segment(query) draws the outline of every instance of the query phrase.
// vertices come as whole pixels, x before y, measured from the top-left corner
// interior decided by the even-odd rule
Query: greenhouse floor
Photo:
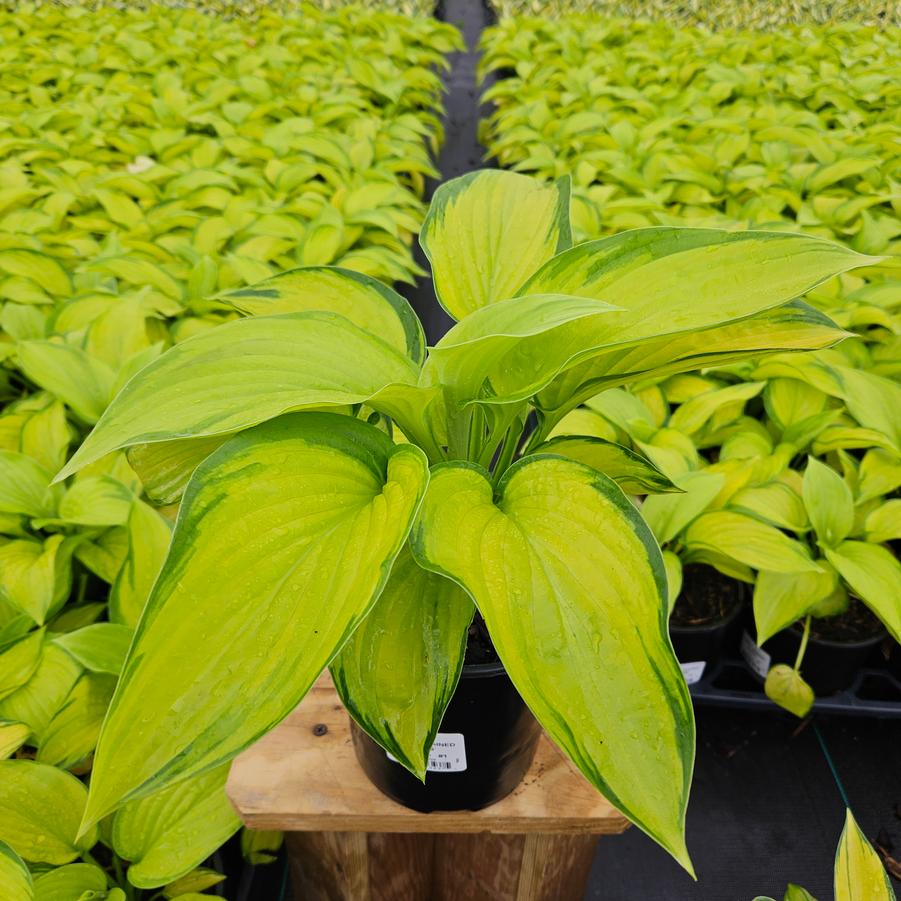
[[[901,858],[901,721],[842,717],[818,718],[799,727],[798,721],[783,715],[705,708],[696,709],[698,732],[697,762],[688,814],[688,842],[700,882],[694,883],[668,856],[636,829],[601,841],[585,901],[635,901],[640,898],[656,901],[748,901],[761,894],[781,898],[789,881],[803,886],[820,901],[832,899],[832,870],[835,850],[844,820],[844,804],[819,738],[824,744],[863,832],[897,859]]]

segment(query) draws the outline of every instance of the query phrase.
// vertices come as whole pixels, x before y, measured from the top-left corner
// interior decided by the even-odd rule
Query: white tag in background
[[[700,681],[704,673],[706,666],[706,661],[696,661],[680,663],[680,667],[686,682],[689,686],[695,684]]]
[[[742,635],[740,650],[743,658],[752,671],[761,678],[765,679],[769,671],[771,664],[771,656],[765,651],[759,648],[751,636],[745,631]]]
[[[445,773],[454,772],[462,772],[467,769],[467,765],[464,736],[462,733],[438,733],[429,754],[427,766],[427,772]],[[388,752],[385,752],[390,760],[397,762],[396,758]]]

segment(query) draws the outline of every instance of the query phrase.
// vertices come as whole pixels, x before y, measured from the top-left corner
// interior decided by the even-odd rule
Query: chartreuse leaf
[[[353,717],[373,738],[419,778],[424,781],[429,751],[460,676],[473,609],[472,601],[456,583],[418,566],[406,546],[397,557],[386,585],[376,604],[330,665],[338,694]]]
[[[802,497],[789,485],[780,481],[773,481],[760,485],[754,485],[738,490],[729,500],[729,508],[739,512],[746,513],[763,521],[791,531],[802,532],[808,528],[808,516]]]
[[[108,885],[106,874],[98,866],[84,863],[73,863],[50,871],[37,877],[34,883],[34,901],[70,901],[83,898],[108,898],[106,891]]]
[[[142,616],[97,746],[86,827],[124,801],[143,797],[230,759],[289,713],[367,612],[384,585],[394,558],[402,546],[428,478],[425,455],[413,445],[393,445],[386,434],[359,420],[338,414],[305,413],[286,416],[233,437],[200,466],[183,499],[171,549]]]
[[[23,454],[0,449],[0,513],[21,514],[32,517],[52,516],[55,511],[55,492],[49,489],[51,475],[41,465],[31,458]]]
[[[683,536],[688,552],[709,550],[726,556],[754,569],[785,573],[808,572],[819,572],[820,568],[810,557],[805,547],[798,541],[791,539],[778,529],[745,515],[730,511],[716,511],[703,514],[690,525]]]
[[[167,884],[191,871],[240,828],[240,820],[228,801],[224,788],[230,766],[222,765],[149,796],[125,804],[115,815],[112,826],[112,846],[118,855],[131,862],[127,874],[130,884],[140,888],[155,888]]]
[[[182,898],[193,893],[201,893],[205,889],[222,882],[226,876],[211,869],[199,867],[192,870],[183,876],[166,885],[162,891],[166,898]],[[242,848],[244,835],[249,833],[245,828],[242,832]],[[200,897],[209,897],[201,894]]]
[[[568,458],[592,467],[615,481],[626,493],[635,495],[676,492],[681,490],[647,457],[620,444],[598,438],[577,436],[558,436],[540,444],[533,449],[532,454],[552,454]]]
[[[668,594],[667,592],[667,597],[668,617],[672,614],[673,609],[681,591],[683,582],[683,573],[681,561],[677,554],[668,550],[662,550],[662,557],[666,573]]]
[[[614,482],[593,469],[569,460],[547,457],[525,457],[508,470],[495,491],[483,470],[466,463],[436,466],[412,538],[413,553],[421,564],[460,583],[475,600],[513,683],[553,739],[564,749],[592,784],[687,868],[691,867],[684,841],[684,815],[694,755],[694,727],[689,695],[667,636],[667,580],[658,546],[638,512]]]
[[[66,492],[59,504],[58,518],[67,523],[89,526],[114,526],[123,524],[127,519],[134,495],[127,486],[109,476],[89,476],[80,479]]]
[[[854,523],[854,504],[851,490],[841,475],[830,467],[810,456],[803,479],[802,497],[811,523],[822,546],[834,548],[842,542],[852,530]]]
[[[804,572],[782,573],[763,570],[759,572],[755,581],[753,601],[754,616],[757,629],[757,643],[762,644],[772,636],[799,619],[817,604],[831,595],[838,587],[838,574],[828,562],[819,560],[820,572]]]
[[[105,673],[118,676],[121,670],[134,630],[128,626],[109,622],[91,624],[54,638],[54,643],[64,648],[78,663],[91,672]]]
[[[128,462],[140,478],[145,493],[155,503],[160,505],[175,503],[182,495],[193,472],[201,462],[229,438],[229,433],[212,436],[133,445],[127,449]]]
[[[97,422],[110,400],[116,376],[112,369],[77,346],[53,341],[27,341],[18,343],[17,352],[19,366],[29,379],[64,402],[84,422],[92,424]]]
[[[889,550],[882,546],[860,541],[845,541],[834,548],[825,548],[825,555],[851,589],[880,619],[895,639],[901,643],[901,564]]]
[[[60,480],[115,449],[139,443],[222,434],[254,425],[293,409],[313,406],[353,404],[367,401],[381,389],[398,382],[413,385],[417,378],[417,367],[408,357],[334,313],[312,312],[250,318],[231,322],[183,341],[141,370],[117,395],[95,428],[56,479]]]
[[[549,186],[529,177],[501,170],[479,170],[446,182],[436,189],[420,233],[420,243],[430,262],[436,293],[441,304],[458,321],[478,309],[513,296],[528,278],[557,253],[571,246],[569,215],[570,187],[568,178]]]
[[[642,515],[661,545],[666,544],[676,537],[708,507],[717,496],[725,483],[725,478],[722,474],[706,472],[694,472],[684,474],[677,479],[677,486],[684,493],[658,497],[648,497],[642,505]]]
[[[887,874],[878,855],[859,828],[850,810],[847,810],[845,823],[836,854],[834,876],[835,901],[895,901],[895,896]]]
[[[39,625],[43,625],[45,617],[55,598],[58,584],[57,577],[58,558],[65,540],[63,535],[55,534],[46,539],[43,543],[29,539],[15,540],[0,545],[0,596],[25,612]]]
[[[41,736],[37,756],[37,761],[64,768],[73,767],[88,757],[95,748],[101,725],[115,689],[116,680],[114,676],[88,672],[80,677],[67,697],[65,703],[52,719]]]
[[[30,901],[34,898],[32,877],[26,865],[16,852],[6,842],[0,841],[0,897],[8,898],[12,901]]]
[[[896,498],[885,502],[870,512],[867,516],[865,522],[865,532],[868,541],[878,543],[901,539],[901,499]]]
[[[44,630],[40,629],[31,632],[0,653],[0,699],[14,692],[28,681],[39,665],[43,649],[43,642]]]
[[[701,394],[679,405],[670,418],[668,425],[686,435],[692,435],[699,431],[716,412],[725,406],[753,398],[763,390],[764,382],[745,382]]]
[[[425,338],[420,321],[406,300],[390,288],[374,278],[347,269],[323,266],[311,266],[288,271],[250,286],[218,295],[218,299],[249,315],[264,315],[316,311],[330,311],[342,315],[363,330],[378,336],[401,353],[420,364],[425,358]]]
[[[276,858],[275,853],[282,847],[284,840],[284,832],[274,830],[252,830],[245,827],[241,833],[241,850],[243,858],[253,865],[267,864],[274,862]]]
[[[816,901],[816,899],[808,892],[803,888],[795,884],[789,884],[783,897],[782,901]]]
[[[0,701],[0,718],[25,723],[30,727],[37,744],[41,742],[52,720],[63,706],[82,672],[81,668],[70,655],[52,643],[46,643],[38,666],[30,679],[19,689]]]
[[[778,664],[770,668],[765,681],[764,689],[768,698],[784,709],[801,718],[807,715],[814,703],[815,697],[813,690],[804,680],[800,672],[785,664]]]
[[[88,829],[79,839],[76,834],[88,794],[83,784],[71,774],[57,768],[27,760],[0,760],[0,839],[8,844],[24,860],[34,863],[44,862],[57,865],[69,863],[97,842],[97,828]]]
[[[128,546],[126,557],[118,571],[109,595],[109,615],[111,621],[134,629],[161,568],[171,541],[171,532],[169,524],[158,512],[142,501],[136,499],[133,503],[127,522]]]
[[[0,760],[8,758],[25,743],[31,732],[30,727],[26,724],[18,722],[13,722],[5,720],[0,720]]]

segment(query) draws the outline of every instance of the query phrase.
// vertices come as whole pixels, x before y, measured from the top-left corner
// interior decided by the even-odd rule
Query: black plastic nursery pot
[[[874,634],[856,639],[839,639],[820,637],[812,631],[801,667],[801,675],[818,696],[827,696],[846,689],[850,687],[860,669],[884,640],[886,633],[878,622],[873,627]],[[799,649],[803,632],[803,623],[798,622],[768,639],[758,650],[770,658],[759,657],[757,665],[748,664],[759,680],[763,677],[766,665],[784,664],[793,665]],[[814,620],[814,630],[817,623],[827,622]]]
[[[689,684],[699,681],[706,670],[737,647],[741,630],[741,614],[748,594],[746,585],[721,574],[707,566],[689,566],[685,568],[683,587],[670,620],[669,631],[674,650]],[[701,593],[715,596],[705,600],[713,602],[700,604],[701,610],[693,610],[689,602]]]
[[[390,798],[416,811],[478,810],[499,801],[517,787],[531,764],[541,731],[537,722],[517,692],[500,663],[465,664],[455,693],[447,709],[429,759],[429,768],[424,784],[396,762],[352,720],[351,731],[356,756],[362,768],[374,785]]]

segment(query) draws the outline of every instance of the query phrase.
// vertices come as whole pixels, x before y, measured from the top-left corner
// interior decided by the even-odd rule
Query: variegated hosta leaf
[[[34,863],[64,864],[77,858],[82,852],[91,848],[97,840],[97,829],[93,828],[77,837],[78,826],[85,804],[87,793],[83,784],[71,774],[57,768],[27,760],[0,760],[0,841],[6,842],[24,860]]]
[[[564,749],[593,785],[690,870],[684,840],[684,815],[694,756],[694,732],[691,702],[668,637],[666,575],[658,546],[637,511],[614,482],[589,467],[557,457],[525,458],[508,470],[495,491],[482,469],[464,463],[436,466],[413,535],[412,548],[419,563],[462,584],[475,600],[513,683],[553,739]]]
[[[444,713],[456,687],[464,659],[469,626],[473,615],[473,601],[452,581],[419,567],[406,546],[397,557],[386,585],[372,609],[330,665],[335,686],[351,715],[376,741],[419,778],[424,779],[430,749]]]
[[[288,271],[250,286],[221,294],[217,298],[235,307],[243,313],[254,316],[313,311],[330,311],[344,316],[361,329],[375,335],[417,363],[422,363],[425,356],[425,338],[420,321],[406,300],[386,285],[371,277],[339,267],[311,266]]]
[[[845,823],[836,854],[834,876],[835,901],[895,901],[895,895],[884,867],[879,856],[861,831],[850,810],[847,810]]]
[[[178,344],[142,370],[118,394],[82,446],[56,479],[63,478],[115,449],[141,443],[219,434],[246,428],[294,409],[313,406],[353,404],[368,401],[381,389],[396,383],[415,384],[418,367],[407,357],[336,313],[313,312],[250,318],[229,323]]]
[[[219,434],[211,436],[132,445],[127,450],[128,462],[140,478],[145,493],[156,504],[163,505],[175,503],[180,499],[193,472],[201,462],[229,438],[230,434]]]
[[[435,345],[423,370],[423,380],[427,383],[446,384],[458,404],[481,399],[508,403],[525,399],[539,390],[590,342],[598,322],[616,310],[615,306],[588,298],[550,294],[539,294],[503,301],[479,309],[451,328]]]
[[[627,308],[602,324],[611,343],[623,344],[707,328],[737,320],[786,303],[841,272],[878,262],[879,258],[864,256],[842,246],[820,239],[789,233],[754,231],[737,232],[715,229],[662,227],[632,230],[616,236],[580,244],[552,259],[521,288],[518,295],[561,294],[589,297]]]
[[[600,391],[641,378],[656,378],[709,366],[721,365],[775,350],[815,350],[830,346],[848,335],[823,314],[800,302],[793,302],[731,323],[620,347],[614,347],[568,369],[552,381],[538,396],[538,406],[554,420],[578,403],[582,403]]]
[[[241,823],[224,792],[229,766],[223,765],[142,799],[128,802],[113,817],[111,836],[113,848],[118,855],[130,862],[127,875],[130,883],[140,888],[157,888],[173,881],[191,871],[239,829]]]
[[[530,451],[530,455],[549,454],[565,457],[592,467],[612,479],[628,494],[640,495],[682,491],[651,460],[639,453],[617,443],[597,438],[572,435],[556,437],[540,444]]]
[[[568,178],[553,185],[544,185],[535,179],[502,170],[479,170],[446,182],[436,189],[420,234],[420,242],[430,262],[437,296],[441,304],[458,321],[478,309],[513,296],[528,278],[553,256],[571,245],[569,216],[570,188]]]
[[[394,446],[384,433],[352,417],[321,413],[289,415],[236,435],[200,465],[183,500],[169,554],[144,610],[97,747],[85,825],[93,823],[124,801],[144,797],[229,759],[286,716],[367,612],[384,585],[393,560],[403,544],[429,475],[423,452],[411,445]]]

